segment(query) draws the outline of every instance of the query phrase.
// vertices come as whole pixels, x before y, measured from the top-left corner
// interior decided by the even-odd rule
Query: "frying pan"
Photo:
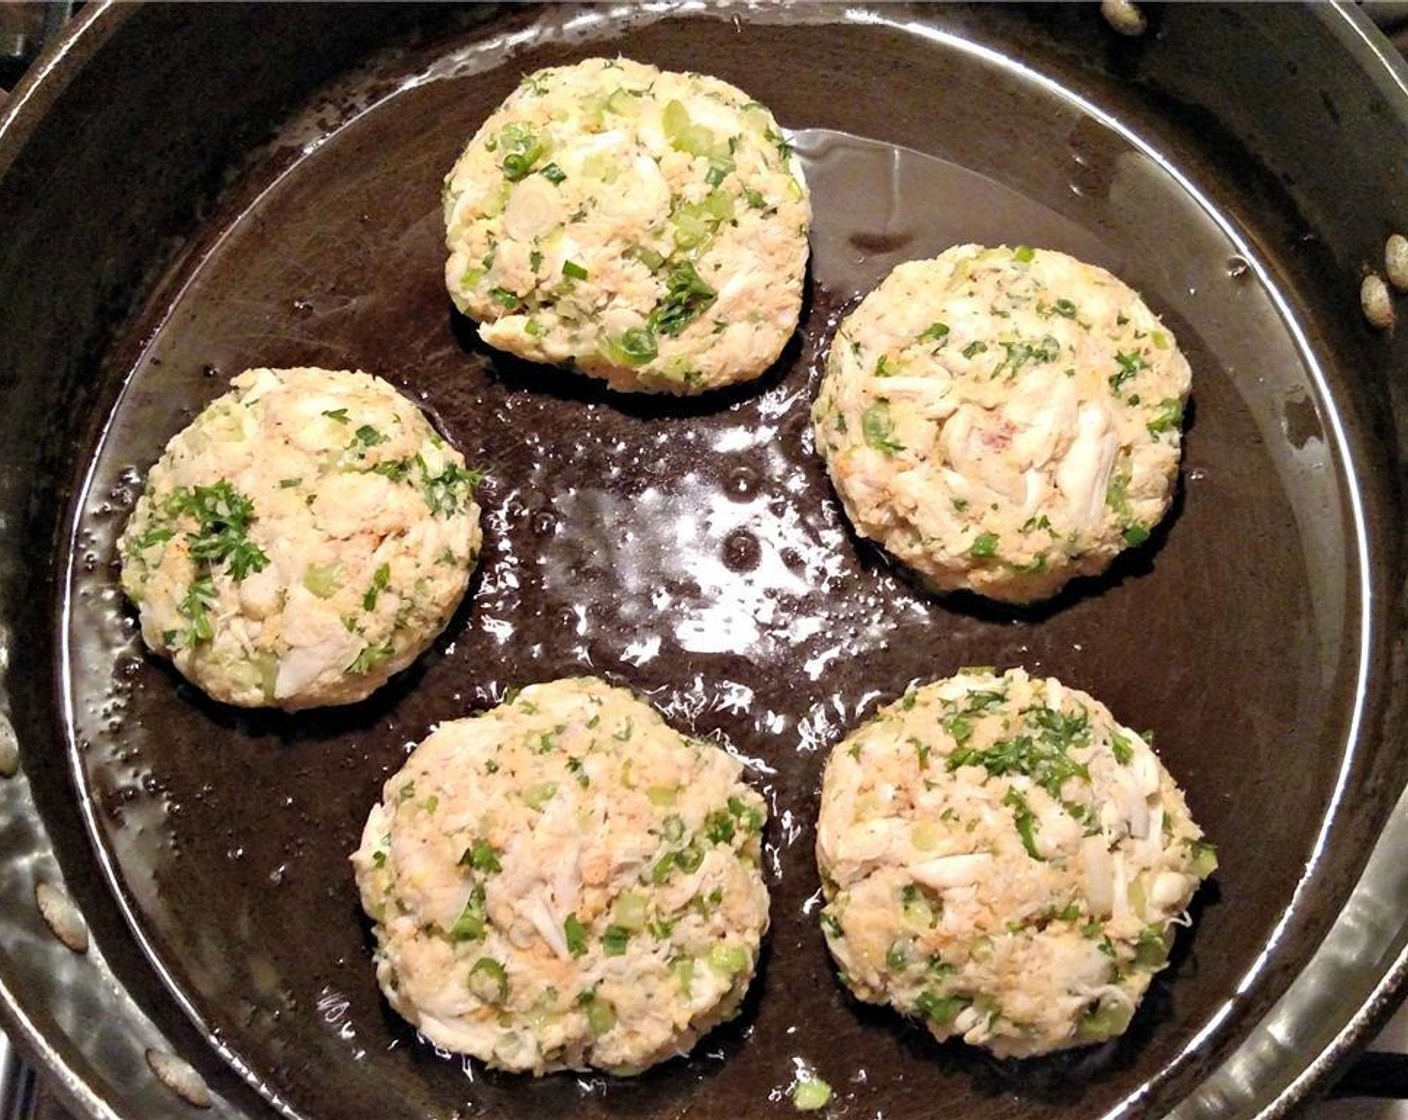
[[[698,1116],[790,1114],[787,1087],[803,1065],[833,1084],[837,1116],[1281,1116],[1324,1085],[1393,1003],[1408,938],[1404,546],[1407,415],[1403,334],[1367,326],[1357,296],[1389,233],[1408,225],[1408,100],[1402,63],[1351,7],[1151,5],[1144,36],[1117,36],[1093,6],[91,6],[46,55],[0,118],[0,745],[18,745],[18,772],[0,782],[0,976],[6,1028],[79,1114],[97,1117],[229,1117]],[[635,1079],[506,1077],[436,1052],[384,1008],[345,860],[379,785],[436,722],[490,706],[511,686],[583,671],[633,685],[678,725],[741,754],[774,812],[767,836],[774,926],[744,1013],[683,1058]],[[816,927],[811,823],[825,750],[906,683],[977,663],[1027,666],[1097,694],[1127,723],[1149,727],[1222,861],[1125,1039],[1046,1059],[1004,1064],[928,1038],[840,991]],[[965,240],[1046,245],[1105,264],[1138,288],[1179,338],[1196,372],[1181,483],[1171,518],[1147,546],[1038,611],[1014,612],[926,597],[846,528],[809,441],[805,411],[836,319],[891,265]],[[451,311],[440,282],[438,179],[480,120],[531,68],[613,53],[738,83],[794,130],[817,210],[803,327],[761,383],[694,402],[627,399],[491,353]],[[142,652],[116,584],[113,541],[160,446],[243,367],[260,364],[370,368],[412,393],[473,462],[483,464],[486,549],[467,604],[420,663],[363,705],[293,717],[221,708]],[[60,943],[34,903],[39,887],[70,899],[87,935],[83,952]],[[180,1097],[153,1073],[176,1057],[196,1079]]]

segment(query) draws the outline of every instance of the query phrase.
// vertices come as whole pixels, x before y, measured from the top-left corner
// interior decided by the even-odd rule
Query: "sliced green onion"
[[[554,796],[557,790],[557,784],[553,782],[546,782],[533,785],[524,791],[523,797],[525,802],[532,808],[536,810],[541,808],[544,804]]]
[[[503,1004],[507,999],[509,987],[507,974],[502,964],[490,957],[480,957],[472,967],[468,976],[468,985],[471,991],[476,997],[485,1002]]]
[[[574,957],[580,957],[587,951],[586,928],[574,914],[569,914],[563,924],[564,935],[569,952]]]
[[[615,924],[627,931],[638,931],[646,927],[648,912],[648,898],[639,892],[629,891],[623,893],[617,898],[614,910]]]
[[[709,951],[708,962],[711,968],[723,975],[730,976],[746,970],[751,960],[747,949],[741,945],[715,944]]]
[[[304,588],[319,599],[327,599],[337,592],[341,585],[337,577],[337,566],[333,565],[309,565],[304,571],[301,582]]]
[[[632,368],[645,365],[657,357],[658,349],[655,337],[648,328],[638,327],[626,330],[619,338],[603,340],[602,346],[605,356],[617,364]]]
[[[832,1087],[825,1080],[809,1075],[798,1078],[791,1094],[792,1103],[798,1111],[814,1111],[822,1108],[829,1103],[833,1095]]]
[[[970,1000],[957,996],[941,996],[931,989],[926,989],[917,999],[914,1006],[914,1011],[927,1020],[938,1025],[945,1025],[949,1023],[970,1004]]]
[[[617,1017],[615,1008],[609,1001],[594,995],[585,1003],[585,1011],[589,1030],[594,1037],[599,1037],[607,1033],[616,1025]]]
[[[869,405],[863,412],[861,418],[863,435],[867,444],[889,456],[904,449],[904,445],[893,439],[893,422],[890,415],[888,402],[882,400]]]

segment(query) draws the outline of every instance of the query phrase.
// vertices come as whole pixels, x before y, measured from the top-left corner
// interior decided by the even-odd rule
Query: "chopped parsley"
[[[217,596],[213,581],[207,576],[198,578],[191,583],[178,607],[179,612],[191,621],[190,636],[197,642],[209,641],[213,636],[213,628],[208,611],[216,604]]]
[[[993,371],[994,377],[1005,372],[1009,378],[1015,377],[1024,366],[1034,363],[1055,361],[1060,355],[1061,349],[1059,341],[1051,335],[1047,335],[1037,342],[1022,339],[1000,342],[1006,355]]]
[[[374,572],[371,583],[363,599],[363,609],[369,612],[375,609],[380,592],[386,589],[389,582],[390,574],[389,564],[383,563]]]
[[[1037,818],[1023,795],[1014,788],[1009,788],[1003,798],[1002,803],[1013,810],[1016,829],[1027,853],[1034,859],[1042,859],[1035,846],[1034,832],[1038,825]]]
[[[1120,351],[1116,353],[1115,359],[1119,369],[1108,377],[1108,381],[1112,391],[1118,393],[1125,382],[1132,378],[1148,367],[1148,363],[1138,350],[1128,353]]]
[[[486,839],[480,838],[464,851],[459,861],[460,866],[468,866],[486,874],[499,873],[502,869],[497,850]]]
[[[1114,513],[1122,529],[1122,535],[1128,545],[1137,546],[1147,540],[1150,534],[1148,529],[1138,522],[1128,498],[1127,492],[1131,477],[1130,467],[1127,463],[1115,472],[1107,488],[1106,503]]]
[[[483,472],[467,469],[452,462],[447,462],[440,474],[431,476],[424,460],[418,456],[417,460],[422,472],[424,498],[432,513],[441,516],[454,516],[470,499],[473,491],[483,479]]]
[[[189,515],[197,522],[196,531],[187,534],[191,558],[204,568],[204,574],[208,574],[224,564],[235,581],[243,580],[250,572],[262,571],[269,561],[267,555],[247,538],[248,530],[255,517],[252,501],[233,487],[226,479],[212,484],[178,488],[162,504],[162,513],[168,519]]]
[[[371,447],[387,442],[389,438],[373,426],[369,424],[365,424],[358,427],[355,433],[351,449],[363,453]]]
[[[381,642],[368,645],[364,647],[347,667],[347,672],[358,675],[367,673],[378,664],[390,658],[394,652],[392,642],[388,639]]]
[[[661,334],[675,336],[713,304],[717,297],[717,292],[700,278],[693,265],[686,260],[673,269],[666,281],[666,296],[651,313],[648,319],[649,328]]]
[[[406,458],[402,460],[383,460],[374,464],[370,468],[371,472],[381,475],[397,483],[404,482],[415,462]]]
[[[588,279],[588,270],[583,266],[571,260],[566,260],[562,266],[562,275],[568,279],[577,280],[584,280]]]
[[[994,775],[1021,774],[1029,777],[1054,797],[1059,799],[1062,783],[1071,778],[1089,779],[1089,769],[1066,754],[1066,746],[1047,737],[1024,734],[999,740],[982,750],[959,745],[950,755],[946,766],[951,771],[963,765],[979,765]]]
[[[997,534],[990,532],[983,532],[976,537],[969,549],[969,554],[975,558],[991,558],[997,554],[1000,539]]]

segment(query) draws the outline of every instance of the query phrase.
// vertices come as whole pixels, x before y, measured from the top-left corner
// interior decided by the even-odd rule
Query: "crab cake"
[[[692,394],[756,378],[775,361],[797,326],[807,257],[810,205],[799,166],[772,113],[740,90],[708,75],[668,72],[624,59],[594,59],[532,73],[483,124],[445,180],[446,282],[455,306],[477,322],[484,342],[532,361],[562,365],[605,380],[616,390]]]
[[[299,709],[362,700],[417,657],[444,627],[465,592],[480,546],[479,508],[472,497],[478,477],[434,430],[419,409],[385,381],[361,372],[296,369],[250,369],[170,441],[151,473],[118,545],[122,586],[137,608],[145,643],[214,699],[239,706]]]
[[[360,848],[352,857],[364,908],[375,924],[378,981],[392,1006],[435,1044],[514,1072],[596,1068],[628,1075],[688,1050],[701,1035],[736,1014],[753,974],[768,917],[768,898],[759,865],[765,803],[741,778],[741,763],[717,746],[681,735],[632,693],[590,677],[533,685],[485,714],[443,724],[416,748],[368,817]]]
[[[939,1040],[955,1036],[1004,1056],[1027,1056],[1104,1040],[1123,1033],[1154,973],[1164,967],[1173,932],[1200,881],[1216,867],[1215,853],[1190,817],[1182,794],[1143,738],[1117,723],[1104,706],[1083,693],[1014,669],[1001,676],[977,669],[909,691],[834,748],[824,772],[816,851],[826,900],[821,919],[828,946],[850,991],[866,1002],[887,1003],[919,1021]]]
[[[1056,251],[963,246],[896,267],[840,326],[832,342],[813,415],[816,442],[850,522],[940,591],[967,589],[1000,601],[1026,604],[1055,594],[1071,577],[1101,573],[1124,548],[1143,543],[1169,507],[1179,464],[1183,408],[1190,389],[1190,369],[1171,334],[1132,289],[1106,271]]]

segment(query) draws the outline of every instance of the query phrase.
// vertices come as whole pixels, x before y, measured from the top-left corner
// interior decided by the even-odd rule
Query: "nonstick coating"
[[[72,780],[50,794],[65,867],[101,868],[75,891],[140,1004],[205,1072],[230,1114],[379,1120],[437,1116],[719,1117],[792,1111],[787,1088],[803,1065],[835,1086],[838,1112],[893,1117],[1158,1115],[1187,1098],[1258,1025],[1331,928],[1403,783],[1399,714],[1387,697],[1394,612],[1381,592],[1400,583],[1395,454],[1363,357],[1386,345],[1353,317],[1357,282],[1296,202],[1289,182],[1205,113],[1171,95],[1156,56],[1258,28],[1237,12],[1166,13],[1142,42],[1114,37],[1093,7],[1027,10],[880,7],[865,16],[836,8],[675,13],[560,8],[391,15],[371,53],[267,112],[270,133],[225,166],[188,238],[94,355],[96,379],[67,423],[70,538],[56,541],[54,591],[30,610],[52,629],[57,751]],[[594,1076],[509,1077],[434,1051],[381,1000],[347,858],[384,780],[437,722],[485,709],[516,685],[590,672],[636,688],[680,727],[739,752],[773,809],[766,839],[773,930],[744,1013],[683,1058],[630,1081]],[[1115,1044],[1023,1063],[1000,1063],[854,1002],[837,982],[818,929],[812,822],[825,752],[855,723],[917,681],[976,664],[1021,665],[1091,692],[1155,741],[1221,859],[1127,1037]],[[1149,543],[1045,607],[1021,612],[924,594],[847,528],[811,442],[807,413],[835,323],[892,265],[966,241],[1044,245],[1105,265],[1139,290],[1175,333],[1195,372],[1184,459],[1174,511]],[[796,136],[816,208],[810,283],[800,331],[775,368],[757,384],[686,402],[624,396],[493,353],[451,309],[442,284],[441,179],[470,134],[527,70],[604,54],[719,75],[764,101]],[[289,716],[220,707],[144,651],[117,583],[114,542],[162,445],[242,369],[255,365],[366,368],[409,392],[488,478],[481,488],[486,545],[468,600],[429,655],[363,705]],[[202,18],[193,12],[158,27],[171,35]]]

